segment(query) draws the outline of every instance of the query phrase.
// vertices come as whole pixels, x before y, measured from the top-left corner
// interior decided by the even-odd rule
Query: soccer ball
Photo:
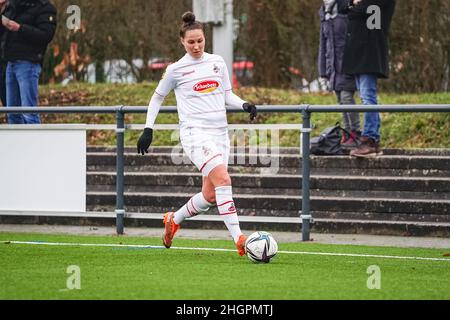
[[[248,258],[252,261],[256,263],[269,263],[272,259],[277,253],[278,249],[277,243],[271,234],[263,231],[255,232],[248,237],[245,244],[246,254]]]

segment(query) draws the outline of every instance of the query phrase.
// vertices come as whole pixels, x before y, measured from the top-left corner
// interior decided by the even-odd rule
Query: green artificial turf
[[[0,233],[0,299],[103,299],[216,300],[244,300],[337,299],[450,299],[450,260],[448,250],[359,246],[351,245],[329,245],[313,243],[279,243],[279,251],[339,253],[439,258],[447,261],[432,261],[388,258],[279,253],[270,264],[254,264],[245,257],[239,257],[237,252],[128,247],[122,246],[133,244],[160,246],[160,239],[123,236],[84,236],[13,233]],[[235,249],[232,241],[214,240],[197,240],[175,239],[173,246],[178,247]],[[114,247],[76,246],[52,246],[9,243],[9,241],[37,241],[61,243],[120,244]],[[381,272],[380,289],[368,289],[367,283],[372,274],[368,274],[368,268],[373,265],[378,266]],[[68,289],[67,282],[74,275],[68,272],[68,266],[79,266],[80,274],[80,289]]]

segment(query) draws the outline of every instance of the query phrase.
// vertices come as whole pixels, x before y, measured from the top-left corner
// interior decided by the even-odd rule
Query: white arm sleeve
[[[172,73],[172,69],[169,65],[166,70],[166,71],[158,85],[150,101],[147,113],[147,117],[146,121],[145,128],[153,128],[156,118],[159,112],[161,106],[165,98],[169,93],[175,86],[173,77]]]
[[[155,121],[165,97],[160,95],[159,94],[155,92],[152,97],[150,101],[147,113],[145,128],[153,128]]]
[[[243,104],[247,101],[242,100],[241,98],[234,94],[232,90],[229,90],[225,91],[225,104],[234,107],[241,107],[242,109]]]
[[[223,60],[224,70],[223,79],[225,94],[225,104],[234,107],[242,107],[242,106],[246,101],[243,100],[236,95],[232,92],[232,86],[230,80],[226,63]]]

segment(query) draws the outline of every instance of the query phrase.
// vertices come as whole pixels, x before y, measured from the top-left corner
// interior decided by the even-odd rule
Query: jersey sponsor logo
[[[198,83],[193,86],[193,90],[200,93],[209,93],[214,91],[219,87],[219,83],[217,81],[211,80],[205,80],[207,81],[202,81]]]

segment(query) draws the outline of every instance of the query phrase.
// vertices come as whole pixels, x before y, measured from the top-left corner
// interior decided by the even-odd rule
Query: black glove
[[[250,113],[250,120],[252,121],[256,118],[257,114],[257,110],[255,105],[245,102],[247,103],[244,103],[242,107],[243,107],[244,111]]]
[[[153,133],[153,129],[149,128],[145,128],[137,143],[137,149],[138,155],[140,152],[143,156],[145,154],[143,153],[148,153],[148,149],[152,141]]]

